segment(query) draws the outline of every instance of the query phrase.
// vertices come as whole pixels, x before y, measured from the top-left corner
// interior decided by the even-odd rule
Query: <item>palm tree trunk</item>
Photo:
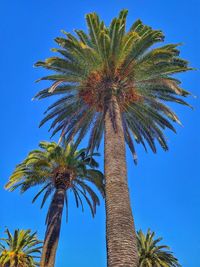
[[[60,186],[56,191],[53,197],[53,199],[50,207],[48,216],[47,221],[47,228],[45,236],[44,244],[42,254],[40,265],[40,267],[54,267],[56,255],[56,251],[57,249],[60,232],[62,215],[64,204],[65,188],[62,187],[64,186]]]
[[[113,100],[115,123],[116,121],[116,129],[114,129],[109,112],[106,113],[105,120],[104,160],[105,175],[106,181],[106,232],[108,267],[138,267],[138,255],[137,250],[136,235],[134,227],[134,223],[130,204],[129,193],[127,182],[127,176],[126,163],[124,134],[119,106],[115,98]]]

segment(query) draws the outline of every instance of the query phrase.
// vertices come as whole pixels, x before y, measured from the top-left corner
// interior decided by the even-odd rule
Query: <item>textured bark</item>
[[[50,207],[49,219],[47,223],[47,228],[45,236],[44,244],[42,254],[40,265],[40,267],[54,267],[55,263],[56,253],[60,233],[61,225],[62,214],[64,205],[64,200],[65,190],[64,186],[60,185],[62,186],[58,187],[53,197],[53,199],[52,203]]]
[[[107,258],[107,267],[138,267],[138,258],[136,236],[131,208],[130,204],[129,193],[127,182],[126,157],[125,156],[125,144],[124,135],[120,111],[117,101],[113,99],[115,114],[116,129],[115,131],[108,111],[105,117],[105,127],[104,154],[105,163],[104,161],[106,182],[106,224]]]

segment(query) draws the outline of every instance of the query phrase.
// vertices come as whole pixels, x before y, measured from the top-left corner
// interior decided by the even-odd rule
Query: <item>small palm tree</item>
[[[7,228],[5,232],[7,234],[7,238],[1,238],[0,249],[0,266],[5,267],[32,267],[39,266],[39,263],[35,261],[38,258],[40,258],[41,248],[42,248],[41,244],[42,242],[37,239],[36,233],[31,233],[31,231],[29,230],[15,230],[13,236]]]
[[[190,70],[187,62],[179,57],[178,44],[169,44],[155,47],[154,45],[164,41],[164,35],[162,31],[153,29],[138,20],[127,30],[126,25],[127,10],[122,10],[117,18],[113,19],[110,25],[106,26],[96,13],[86,14],[88,33],[77,29],[74,34],[64,32],[64,37],[54,39],[60,48],[53,50],[57,55],[42,61],[35,64],[53,72],[40,80],[50,80],[51,86],[37,93],[36,98],[40,99],[53,96],[61,96],[55,103],[48,108],[47,113],[41,124],[51,120],[51,129],[53,135],[61,130],[61,138],[65,135],[67,142],[74,138],[78,144],[89,133],[88,152],[98,149],[104,133],[104,141],[106,208],[106,223],[108,267],[138,267],[138,260],[136,234],[133,230],[134,223],[130,204],[127,177],[125,142],[128,145],[136,163],[137,159],[134,144],[139,143],[146,149],[148,144],[154,153],[157,151],[156,144],[160,144],[164,151],[168,150],[167,140],[164,133],[165,128],[176,132],[173,122],[181,124],[178,117],[165,103],[173,102],[184,105],[189,105],[182,99],[191,94],[179,86],[181,82],[172,75]]]
[[[83,211],[83,202],[81,197],[83,197],[89,206],[94,217],[96,210],[96,205],[99,205],[99,199],[97,195],[87,182],[91,182],[98,189],[104,197],[104,178],[102,173],[94,168],[99,167],[93,156],[98,155],[99,154],[86,155],[85,148],[77,152],[72,144],[68,144],[64,141],[61,146],[54,142],[41,142],[39,145],[41,149],[32,151],[22,163],[18,165],[7,183],[6,188],[12,191],[19,187],[20,187],[22,194],[31,187],[39,185],[43,187],[42,188],[33,199],[33,203],[38,198],[40,194],[45,193],[41,205],[41,209],[50,195],[53,195],[46,219],[47,228],[45,237],[40,266],[43,267],[53,267],[55,263],[56,252],[60,233],[62,216],[64,204],[65,203],[68,210],[68,191],[70,191],[74,194],[77,207],[80,205]]]
[[[139,258],[139,267],[181,267],[181,266],[178,262],[178,260],[174,257],[172,252],[171,252],[169,247],[164,245],[158,245],[158,243],[163,239],[161,238],[154,239],[155,233],[153,232],[149,229],[146,235],[141,230],[137,232],[137,239]]]

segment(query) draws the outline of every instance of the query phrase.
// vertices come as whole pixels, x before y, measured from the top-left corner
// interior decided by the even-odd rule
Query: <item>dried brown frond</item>
[[[93,107],[99,112],[103,111],[108,104],[113,94],[116,96],[120,107],[123,109],[124,104],[139,101],[143,101],[141,96],[136,89],[132,80],[125,79],[121,76],[120,69],[113,74],[113,77],[108,77],[104,72],[96,71],[90,73],[86,80],[81,86],[81,88],[79,92],[79,96],[88,106]]]
[[[52,174],[53,181],[56,188],[61,187],[62,187],[66,190],[71,187],[72,183],[72,182],[75,178],[76,177],[74,171],[65,167],[57,167],[59,168],[55,168]]]

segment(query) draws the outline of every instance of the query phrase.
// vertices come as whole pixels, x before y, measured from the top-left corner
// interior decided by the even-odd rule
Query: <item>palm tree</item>
[[[155,233],[153,232],[149,229],[146,234],[146,236],[141,230],[137,232],[137,239],[139,258],[139,267],[181,267],[181,266],[178,262],[178,260],[174,257],[172,252],[171,252],[169,247],[165,245],[158,245],[158,243],[163,239],[161,238],[154,239]]]
[[[37,239],[36,233],[31,233],[31,231],[29,230],[15,230],[13,236],[7,228],[4,232],[8,235],[7,236],[6,238],[1,238],[0,249],[0,266],[5,267],[34,267],[39,266],[39,263],[35,261],[38,258],[40,258],[41,248],[41,244],[42,242]]]
[[[47,226],[41,260],[40,267],[53,267],[55,262],[56,253],[60,232],[64,201],[66,204],[66,208],[68,211],[68,191],[72,191],[74,195],[77,207],[80,205],[83,211],[83,202],[81,197],[83,197],[89,206],[94,217],[96,210],[96,205],[99,205],[99,199],[97,195],[87,182],[91,183],[98,188],[102,195],[104,195],[104,177],[102,173],[95,169],[99,166],[93,157],[97,154],[86,155],[85,150],[76,151],[72,143],[67,145],[64,141],[62,145],[59,145],[54,142],[39,142],[40,149],[32,151],[22,163],[18,165],[7,183],[6,188],[12,191],[19,187],[21,188],[21,193],[23,193],[33,186],[40,185],[42,188],[33,199],[33,203],[43,192],[44,194],[41,206],[42,208],[48,197],[52,194],[52,198],[46,219]]]
[[[152,48],[156,43],[164,41],[164,36],[161,30],[155,30],[138,20],[126,32],[126,24],[127,10],[122,10],[117,18],[114,18],[108,28],[100,19],[97,14],[93,13],[86,15],[88,33],[81,30],[75,30],[76,36],[70,33],[64,32],[65,38],[55,38],[56,43],[61,47],[52,50],[60,54],[35,64],[54,72],[53,74],[39,79],[51,81],[52,85],[38,93],[35,98],[39,99],[59,95],[59,99],[48,108],[47,113],[40,125],[52,119],[51,129],[53,135],[61,130],[61,139],[64,135],[68,143],[71,139],[76,140],[76,146],[89,132],[88,153],[92,153],[94,149],[98,149],[104,132],[104,144],[106,207],[107,243],[108,267],[136,267],[138,263],[136,232],[132,231],[134,223],[130,203],[127,182],[127,176],[125,150],[125,142],[133,153],[135,163],[137,159],[134,142],[142,144],[146,151],[146,143],[156,153],[156,140],[164,150],[169,150],[163,131],[167,128],[175,132],[175,128],[170,121],[180,123],[177,116],[164,102],[173,102],[188,105],[181,97],[187,97],[190,93],[180,87],[180,81],[171,75],[189,70],[187,61],[179,58],[178,44],[170,44]]]

